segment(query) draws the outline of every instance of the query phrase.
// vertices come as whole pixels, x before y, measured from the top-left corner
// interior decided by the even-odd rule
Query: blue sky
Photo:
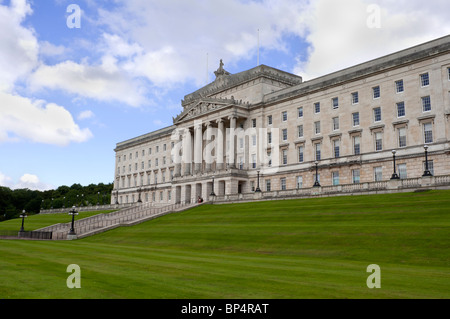
[[[447,0],[416,1],[362,0],[259,0],[210,0],[196,1],[174,0],[157,1],[143,0],[0,0],[0,173],[0,185],[13,188],[50,189],[63,185],[99,183],[111,183],[114,177],[114,150],[116,143],[171,125],[173,117],[181,112],[181,99],[214,79],[214,72],[223,58],[227,72],[235,73],[257,66],[259,29],[260,63],[303,76],[307,80],[449,34],[450,26],[448,15],[450,4]],[[67,10],[73,3],[80,8],[80,27],[69,28],[75,11]]]

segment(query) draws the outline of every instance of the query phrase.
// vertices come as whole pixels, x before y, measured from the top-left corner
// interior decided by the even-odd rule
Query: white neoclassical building
[[[235,194],[251,193],[258,189],[264,192],[312,187],[316,181],[322,186],[354,184],[387,180],[398,175],[400,179],[419,177],[428,169],[432,175],[450,175],[450,35],[442,38],[305,82],[298,76],[263,65],[233,75],[225,70],[221,61],[213,82],[184,97],[182,101],[183,111],[173,119],[173,125],[117,144],[115,149],[116,161],[112,203],[133,203],[139,201],[160,204],[196,201],[199,196],[207,200],[213,192],[218,197]],[[427,157],[425,162],[425,144]]]

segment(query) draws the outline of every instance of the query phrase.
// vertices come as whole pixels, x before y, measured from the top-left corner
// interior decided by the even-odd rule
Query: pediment
[[[195,118],[203,115],[217,110],[234,106],[248,107],[249,103],[244,102],[235,100],[233,97],[230,99],[202,98],[192,103],[189,105],[185,106],[185,110],[176,117],[173,118],[173,123],[175,124],[182,121]]]

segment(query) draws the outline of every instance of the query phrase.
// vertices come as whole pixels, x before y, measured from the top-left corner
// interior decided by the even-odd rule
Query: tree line
[[[54,190],[43,191],[26,189],[11,189],[7,187],[0,187],[0,221],[19,217],[24,209],[28,215],[39,213],[41,209],[64,208],[75,206],[79,207],[83,206],[102,205],[110,204],[111,194],[113,187],[113,183],[107,184],[100,183],[96,185],[92,184],[87,186],[83,186],[79,184],[74,184],[71,186],[61,186]]]

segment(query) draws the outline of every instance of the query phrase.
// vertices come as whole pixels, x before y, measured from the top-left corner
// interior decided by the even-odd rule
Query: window
[[[359,169],[356,169],[352,170],[352,180],[353,184],[359,184],[360,182],[360,171]]]
[[[304,146],[299,146],[298,149],[298,162],[300,163],[304,162]]]
[[[320,102],[316,102],[315,104],[314,102],[314,113],[316,114],[320,113]]]
[[[282,112],[282,121],[285,122],[287,121],[287,111],[283,111],[285,112]]]
[[[406,147],[406,128],[404,127],[398,129],[398,138],[399,144],[398,142],[399,147]]]
[[[320,121],[318,121],[314,123],[315,134],[320,134]]]
[[[142,150],[142,156],[145,156],[145,150]]]
[[[339,158],[340,156],[340,140],[334,140],[333,143],[333,148],[334,156],[335,158]]]
[[[166,151],[167,147],[166,148],[166,144],[163,144],[163,151]]]
[[[268,125],[272,125],[272,115],[270,115],[267,117]]]
[[[151,155],[152,151],[152,148],[149,148],[149,153],[147,154]]]
[[[268,132],[267,135],[268,144],[271,144],[272,142],[272,133],[270,132]]]
[[[282,135],[283,141],[287,141],[287,137],[288,139],[287,134],[287,129],[283,129],[282,131]]]
[[[255,146],[256,146],[257,139],[256,135],[252,135],[252,145]]]
[[[158,167],[158,158],[156,158],[155,161],[155,166]]]
[[[138,163],[135,163],[135,171],[139,170],[138,169]]]
[[[296,181],[296,185],[297,189],[299,189],[303,187],[303,180],[302,176],[297,176]]]
[[[252,192],[255,191],[255,182],[253,181],[252,180],[250,184],[251,186],[251,190]]]
[[[159,151],[159,146],[156,146],[156,153],[160,152]]]
[[[339,130],[339,117],[335,117],[332,119],[333,125],[333,129],[334,131]]]
[[[433,176],[434,174],[434,167],[433,160],[428,160],[428,169]],[[427,166],[425,161],[423,161],[423,168],[424,172],[426,170],[426,166]]]
[[[374,181],[382,181],[382,168],[381,166],[379,167],[374,167]]]
[[[266,181],[266,191],[271,191],[271,180],[269,179],[267,180]]]
[[[353,126],[356,127],[354,126],[359,126],[360,122],[359,116],[359,112],[355,112],[357,113],[352,113],[352,118]]]
[[[148,168],[151,168],[151,160],[149,160],[148,163]]]
[[[430,96],[424,96],[426,97],[422,97],[421,100],[422,100],[423,112],[431,111],[431,103]]]
[[[424,87],[429,85],[430,83],[429,78],[429,74],[427,73],[425,73],[420,75],[421,87]]]
[[[138,158],[138,151],[136,151],[136,156],[134,157]]]
[[[166,165],[166,158],[164,155],[163,160],[163,165]]]
[[[350,95],[352,96],[351,100],[352,98],[352,104],[358,104],[359,102],[359,96],[358,92],[354,92]]]
[[[373,99],[377,99],[380,98],[380,88],[381,87],[377,86],[372,88],[373,92]]]
[[[169,189],[168,194],[168,201],[172,200],[171,199],[171,192]]]
[[[334,186],[339,185],[339,172],[332,172],[332,182]]]
[[[239,148],[242,149],[244,148],[244,139],[243,138],[239,138]]]
[[[375,135],[375,150],[377,151],[381,151],[382,149],[382,133],[380,132],[376,132]]]
[[[160,201],[163,201],[163,193],[161,190],[160,195]]]
[[[298,138],[302,138],[303,136],[303,125],[299,125],[298,128]]]
[[[256,119],[252,119],[252,127],[255,128],[256,128]]]
[[[272,165],[272,161],[271,154],[270,150],[267,154],[268,160],[268,166],[271,167]]]
[[[303,107],[299,107],[298,110],[298,117],[301,118],[303,117]]]
[[[338,97],[336,97],[332,99],[332,107],[333,109],[337,109],[339,108],[339,104]]]
[[[131,161],[132,157],[132,153],[130,153],[129,158]]]
[[[141,162],[141,169],[144,169],[144,164],[145,166],[144,162]]]
[[[426,123],[423,125],[424,131],[424,143],[432,143],[433,141],[432,124],[433,123]]]
[[[321,143],[316,143],[315,146],[315,160],[317,160],[317,161],[321,160]]]
[[[281,178],[280,182],[281,186],[281,190],[286,190],[286,178]]]
[[[255,169],[256,167],[256,154],[252,154],[252,168]]]
[[[381,108],[379,107],[373,109],[374,118],[374,122],[378,122],[381,121]]]
[[[406,179],[407,177],[407,173],[406,164],[399,164],[398,166],[398,170],[400,179]]]
[[[449,82],[450,80],[450,67],[447,68],[447,74]]]
[[[397,104],[397,117],[401,117],[405,116],[405,106],[404,102],[400,102],[398,103]]]
[[[395,82],[396,89],[396,93],[402,93],[404,90],[403,80],[399,80]]]
[[[354,136],[353,139],[353,149],[354,155],[359,155],[360,153],[360,141],[361,137],[359,136]]]
[[[286,165],[287,163],[287,149],[283,149],[285,150],[282,150],[282,161],[283,165]]]
[[[123,158],[124,161],[126,161],[126,155],[124,155]]]
[[[241,157],[243,156],[239,157],[239,169],[241,169],[242,171],[243,167],[243,157]]]

